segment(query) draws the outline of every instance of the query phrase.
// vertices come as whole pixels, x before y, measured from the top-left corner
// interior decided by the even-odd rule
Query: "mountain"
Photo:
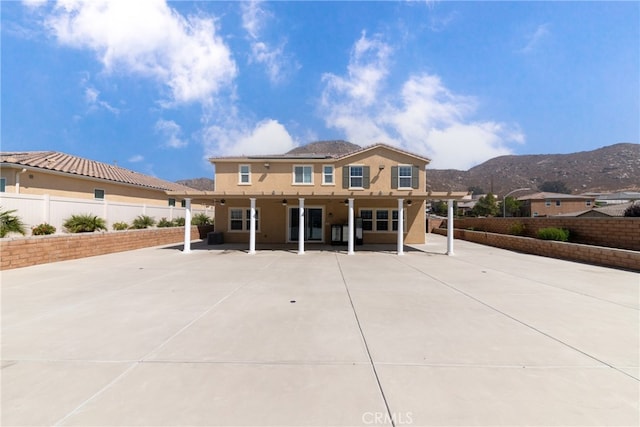
[[[427,169],[427,184],[429,189],[436,191],[463,191],[473,187],[478,187],[486,191],[501,195],[518,188],[536,189],[545,182],[560,181],[575,194],[593,192],[640,191],[640,144],[628,143],[620,143],[594,150],[567,154],[517,155],[500,156],[489,160],[466,171]]]
[[[198,190],[211,191],[215,190],[214,180],[209,178],[196,178],[192,179],[177,180],[176,183],[181,184],[194,189]]]

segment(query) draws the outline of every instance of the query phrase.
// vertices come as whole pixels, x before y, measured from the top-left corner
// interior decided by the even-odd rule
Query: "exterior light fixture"
[[[345,199],[344,202],[345,205],[348,205],[349,202],[348,199]]]
[[[380,164],[379,166],[379,170],[381,170],[385,169],[385,165],[384,164]]]
[[[285,206],[287,206],[287,199],[283,199],[282,201],[282,205]]]
[[[270,168],[270,164],[271,163],[267,162],[265,164],[264,162],[264,167],[268,169]]]
[[[222,199],[220,202],[221,205],[224,206],[226,202],[225,199]]]
[[[412,204],[412,200],[408,200],[407,203],[408,206],[411,206]]]

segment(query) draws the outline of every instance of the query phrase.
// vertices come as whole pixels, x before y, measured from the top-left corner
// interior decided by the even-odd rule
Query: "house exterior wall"
[[[578,212],[590,209],[595,207],[594,199],[561,199],[551,198],[544,200],[530,200],[525,205],[527,208],[527,214],[532,217],[537,216],[553,216]],[[559,207],[557,204],[559,202]]]
[[[159,206],[169,206],[169,198],[174,198],[167,195],[165,190],[148,188],[86,177],[57,173],[53,173],[43,170],[28,169],[26,173],[21,173],[18,179],[19,183],[20,194],[39,195],[45,195],[77,199],[98,200],[105,200],[109,202]],[[5,193],[16,193],[16,174],[20,169],[4,166],[0,171],[0,176],[5,179]],[[94,199],[94,189],[104,190],[104,199]],[[193,203],[193,209],[207,209],[207,204]],[[175,206],[180,208],[182,199],[176,198]]]
[[[398,199],[404,199],[405,223],[404,243],[424,243],[425,238],[426,176],[426,160],[382,146],[378,146],[337,159],[331,158],[248,158],[214,159],[216,175],[216,189],[213,196],[216,200],[216,230],[224,233],[224,242],[243,243],[249,242],[249,231],[244,227],[243,231],[230,229],[230,213],[231,209],[243,208],[245,213],[250,207],[250,198],[255,198],[259,225],[256,231],[256,243],[283,243],[295,241],[290,239],[290,209],[298,206],[300,198],[304,198],[304,207],[322,209],[322,238],[319,242],[327,244],[331,242],[331,224],[348,224],[348,208],[345,204],[345,199],[354,198],[354,217],[359,217],[363,209],[386,211],[389,217],[387,231],[363,230],[364,243],[393,243],[397,241],[398,232],[392,230],[392,212],[398,209]],[[369,188],[343,188],[343,167],[351,165],[366,166],[369,170]],[[392,188],[392,171],[400,165],[412,166],[412,174],[417,174],[417,188]],[[310,166],[312,171],[311,183],[294,183],[294,170],[295,166]],[[327,183],[323,181],[324,166],[333,166],[333,183]],[[250,178],[248,183],[241,182],[241,168],[244,164],[250,166]],[[283,206],[283,199],[288,205]],[[223,206],[218,203],[225,201]]]

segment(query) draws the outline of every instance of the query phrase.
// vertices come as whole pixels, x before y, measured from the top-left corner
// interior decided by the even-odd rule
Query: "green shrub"
[[[551,228],[543,228],[537,231],[537,235],[539,239],[561,241],[565,242],[569,240],[569,236],[570,232],[566,229],[550,227]]]
[[[112,225],[113,230],[119,231],[126,230],[130,227],[129,226],[128,223],[124,222],[117,222]]]
[[[50,235],[55,233],[56,232],[56,228],[50,224],[44,223],[36,226],[32,228],[32,235]]]
[[[162,228],[170,227],[174,227],[175,225],[173,221],[170,221],[163,217],[163,218],[160,219],[157,224],[157,227]]]
[[[201,213],[194,215],[192,219],[192,225],[200,226],[203,225],[209,225],[213,224],[213,219],[209,217],[205,214],[204,213]]]
[[[73,215],[69,218],[63,223],[63,227],[69,232],[74,233],[93,232],[101,230],[107,230],[105,220],[94,215],[88,214],[81,214],[79,215]]]
[[[525,230],[525,226],[523,223],[519,222],[514,222],[509,228],[509,234],[517,236],[521,236],[524,234]]]
[[[156,222],[155,221],[152,217],[145,215],[140,215],[133,220],[132,228],[135,229],[145,229],[154,226]]]
[[[22,235],[26,235],[25,226],[22,220],[18,216],[13,214],[17,211],[15,210],[10,210],[8,211],[0,210],[0,238],[4,237],[8,234],[12,232],[18,233]]]
[[[173,221],[176,226],[185,226],[185,218],[183,217],[179,217],[173,220]]]
[[[625,208],[624,215],[626,217],[640,217],[640,203],[636,202],[635,203],[631,205],[626,209]]]

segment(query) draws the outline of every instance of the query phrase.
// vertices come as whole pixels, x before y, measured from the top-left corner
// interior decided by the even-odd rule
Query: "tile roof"
[[[587,200],[592,200],[596,198],[593,196],[577,195],[565,194],[561,193],[541,192],[537,192],[539,193],[528,194],[520,197],[516,200],[540,200],[555,199],[559,199],[566,200],[564,199]]]
[[[166,190],[179,191],[191,189],[186,186],[147,175],[117,166],[62,153],[53,151],[28,151],[26,152],[0,152],[0,165],[10,164],[53,171],[86,177],[94,178],[119,183],[166,191]]]

